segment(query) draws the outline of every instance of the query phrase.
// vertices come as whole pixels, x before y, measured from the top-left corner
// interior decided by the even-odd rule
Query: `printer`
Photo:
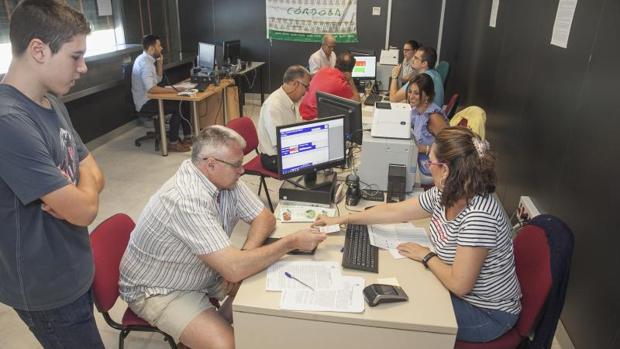
[[[411,108],[409,104],[402,103],[376,102],[375,107],[371,132],[371,137],[407,139],[411,139]]]

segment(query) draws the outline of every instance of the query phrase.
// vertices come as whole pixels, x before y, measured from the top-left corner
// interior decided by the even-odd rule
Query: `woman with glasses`
[[[460,127],[450,127],[439,131],[431,148],[428,161],[435,187],[409,200],[377,206],[371,209],[337,217],[319,217],[314,225],[347,224],[368,224],[391,223],[430,218],[429,233],[432,249],[410,242],[397,246],[400,254],[421,263],[434,274],[450,292],[458,327],[457,339],[472,342],[486,342],[498,338],[514,326],[521,310],[521,293],[515,270],[510,225],[502,206],[493,195],[496,179],[494,168],[495,159],[487,142],[482,140],[468,129]]]
[[[418,74],[413,66],[413,58],[416,51],[421,45],[417,41],[413,40],[409,40],[404,43],[402,51],[403,53],[403,63],[394,68],[400,70],[398,80],[399,86],[401,86],[408,81]]]
[[[418,162],[421,178],[421,184],[426,185],[432,183],[430,169],[426,166],[426,162],[431,146],[434,142],[435,136],[439,131],[448,126],[447,118],[439,105],[433,104],[434,92],[434,84],[432,78],[425,74],[420,74],[413,78],[408,85],[406,95],[407,101],[411,106],[411,123],[413,131],[413,136],[416,142],[418,150]]]

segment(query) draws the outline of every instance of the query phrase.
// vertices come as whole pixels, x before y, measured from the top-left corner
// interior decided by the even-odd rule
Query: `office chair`
[[[95,267],[95,275],[92,287],[96,307],[103,316],[107,324],[115,329],[120,330],[119,339],[119,349],[123,349],[125,339],[131,331],[152,332],[161,333],[172,349],[177,349],[174,339],[169,335],[148,323],[139,317],[128,307],[125,311],[120,324],[111,319],[109,312],[116,302],[119,295],[118,285],[120,274],[119,268],[121,260],[128,243],[130,234],[136,225],[129,216],[120,213],[112,216],[97,226],[90,236],[92,250]]]
[[[265,177],[280,179],[278,173],[272,172],[264,168],[260,160],[260,155],[257,148],[258,146],[258,135],[254,124],[250,117],[245,116],[230,121],[227,126],[241,135],[246,140],[246,146],[244,150],[244,156],[251,152],[255,151],[257,155],[251,160],[244,165],[245,174],[255,175],[260,176],[260,181],[258,195],[260,196],[262,187],[265,187],[265,192],[270,209],[273,213],[274,209],[273,206],[266,183]]]
[[[459,104],[460,98],[459,94],[455,93],[456,94],[453,94],[448,103],[445,107],[444,112],[448,120],[450,120],[455,114]]]
[[[477,343],[457,341],[454,348],[462,349],[505,349],[516,348],[527,343],[526,348],[550,348],[554,333],[564,301],[574,241],[573,235],[569,228],[558,218],[548,215],[541,215],[536,217],[519,230],[513,242],[516,274],[521,287],[522,297],[522,309],[516,324],[512,329],[499,338],[485,343]]]
[[[440,61],[437,65],[435,69],[440,75],[445,89],[446,84],[448,75],[449,75],[450,66],[448,62],[444,61]]]

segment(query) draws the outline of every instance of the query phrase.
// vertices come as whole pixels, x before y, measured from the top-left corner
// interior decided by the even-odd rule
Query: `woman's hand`
[[[324,226],[328,225],[341,224],[342,222],[342,218],[340,217],[329,217],[325,215],[320,215],[311,226],[314,227]]]
[[[409,242],[407,243],[403,243],[397,246],[397,248],[400,254],[416,261],[421,261],[430,251],[430,249],[413,242]]]

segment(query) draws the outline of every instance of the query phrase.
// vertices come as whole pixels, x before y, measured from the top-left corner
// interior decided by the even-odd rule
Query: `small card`
[[[322,233],[327,233],[325,234],[340,232],[340,225],[336,224],[332,225],[320,226],[319,228],[319,232]]]

